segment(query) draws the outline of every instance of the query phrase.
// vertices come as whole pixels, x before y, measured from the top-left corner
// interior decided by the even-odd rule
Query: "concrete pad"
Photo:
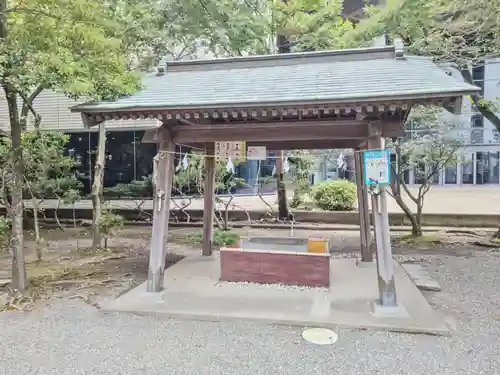
[[[306,327],[374,329],[414,333],[449,334],[449,330],[442,316],[431,308],[427,301],[399,264],[395,263],[395,282],[399,301],[407,313],[407,315],[373,314],[373,303],[378,297],[376,264],[357,266],[355,259],[331,259],[331,290],[321,288],[313,289],[267,285],[245,284],[241,285],[219,282],[220,268],[218,254],[211,257],[194,256],[185,258],[167,270],[165,276],[165,289],[159,293],[146,293],[146,282],[103,307],[103,311],[124,312],[170,318],[213,321],[232,320],[243,320],[266,323]]]
[[[402,264],[402,266],[406,272],[420,290],[433,291],[441,291],[441,287],[438,282],[431,278],[427,270],[419,264],[410,263]]]

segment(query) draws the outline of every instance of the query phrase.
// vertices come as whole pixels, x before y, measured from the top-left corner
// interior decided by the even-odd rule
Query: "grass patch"
[[[213,233],[213,245],[221,247],[234,245],[238,243],[240,239],[240,235],[232,231],[223,231],[219,229],[215,229]],[[187,237],[188,242],[192,244],[199,244],[203,242],[203,232],[194,232],[188,234]]]
[[[405,235],[394,239],[394,243],[404,245],[435,245],[442,244],[442,240],[440,236],[435,234],[431,235],[414,236],[410,234],[411,235]]]
[[[93,257],[100,256],[105,257],[114,254],[119,253],[119,250],[115,249],[105,248],[80,248],[75,252],[79,255],[85,257]]]
[[[44,288],[48,286],[52,283],[64,280],[75,280],[73,281],[83,280],[100,272],[96,270],[85,270],[84,267],[87,264],[91,264],[96,261],[94,259],[90,262],[80,262],[76,261],[72,262],[61,262],[55,263],[49,262],[33,263],[27,264],[28,281],[31,288]]]

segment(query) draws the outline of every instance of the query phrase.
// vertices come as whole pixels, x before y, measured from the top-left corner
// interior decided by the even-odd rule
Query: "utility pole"
[[[377,252],[376,251],[379,297],[378,306],[384,308],[397,308],[398,304],[396,292],[394,273],[394,262],[392,258],[392,254],[387,206],[387,193],[385,184],[378,184],[373,187],[378,188],[378,192],[372,195],[372,206]],[[379,151],[385,149],[385,141],[382,135],[382,124],[379,122],[369,124],[369,133],[368,146],[369,150],[375,150]],[[391,163],[388,159],[386,163]]]

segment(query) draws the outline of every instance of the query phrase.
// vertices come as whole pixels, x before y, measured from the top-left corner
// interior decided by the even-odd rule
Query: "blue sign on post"
[[[363,152],[364,175],[363,177],[366,185],[381,184],[390,184],[390,150],[369,150]]]

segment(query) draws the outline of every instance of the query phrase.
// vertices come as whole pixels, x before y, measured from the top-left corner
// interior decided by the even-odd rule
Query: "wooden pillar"
[[[376,248],[377,268],[379,292],[379,304],[384,307],[391,306],[397,306],[397,302],[394,275],[394,268],[392,254],[387,206],[387,197],[386,186],[378,184],[379,194],[372,195],[372,207],[374,222],[376,241]],[[369,149],[381,150],[386,146],[382,134],[383,127],[381,122],[375,122],[369,124],[369,134],[368,145]]]
[[[213,230],[214,220],[214,209],[215,187],[215,173],[216,161],[214,155],[214,143],[208,143],[205,148],[207,156],[204,161],[204,202],[203,225],[203,235],[202,256],[208,256],[212,255]]]
[[[154,176],[153,180],[154,186],[153,223],[147,287],[147,292],[160,292],[163,287],[163,280],[165,265],[165,261],[167,250],[167,239],[173,173],[174,167],[174,159],[175,145],[173,141],[164,139],[160,144],[159,151],[154,160]],[[164,138],[168,135],[163,134]]]
[[[363,169],[364,168],[363,161],[363,155],[361,150],[355,150],[354,155],[354,165],[355,177],[357,188],[358,209],[360,224],[361,258],[363,262],[373,262],[372,243],[370,221],[370,216],[368,204],[368,195],[366,185],[365,185]]]

